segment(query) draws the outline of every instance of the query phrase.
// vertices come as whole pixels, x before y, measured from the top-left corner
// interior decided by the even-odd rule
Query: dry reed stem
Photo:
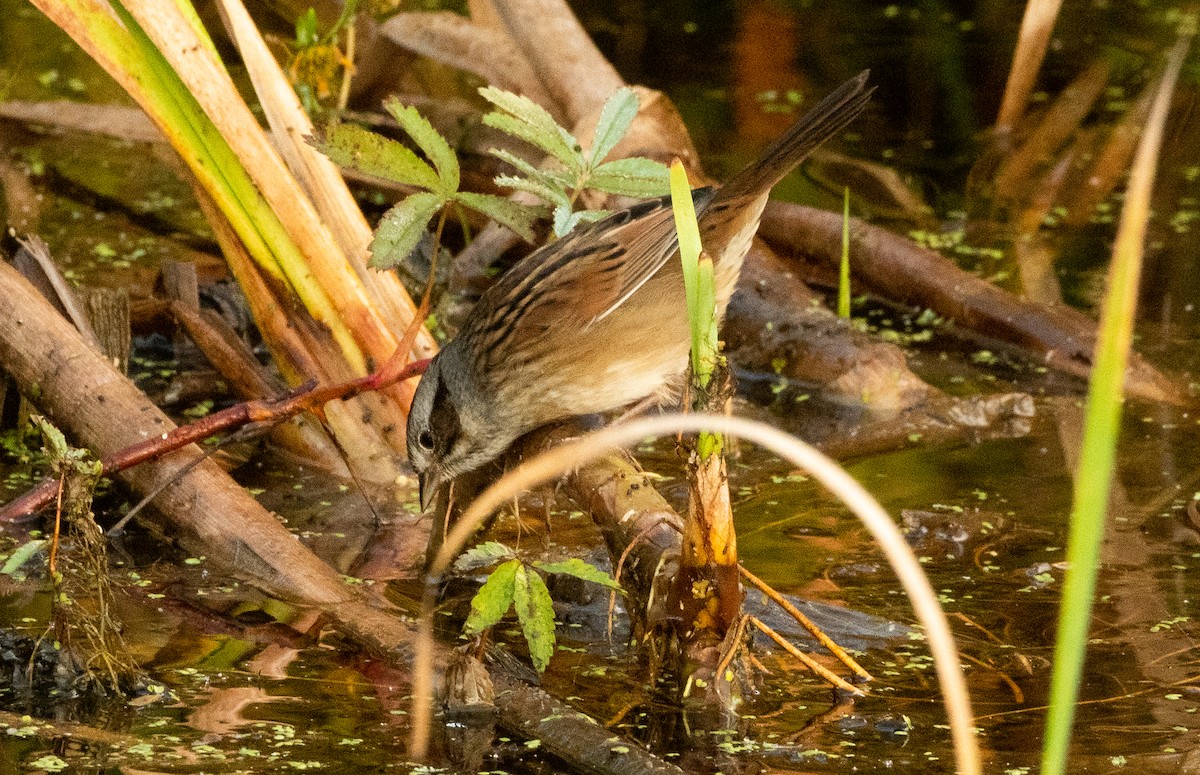
[[[997,132],[1004,134],[1010,133],[1023,115],[1047,49],[1054,25],[1061,7],[1061,0],[1028,0],[1019,34],[1018,41],[996,124]]]
[[[313,134],[313,126],[294,90],[240,0],[221,0],[219,7],[245,64],[275,138],[275,145],[289,168],[306,191],[324,222],[328,225],[350,264],[366,286],[372,299],[394,332],[404,331],[415,316],[415,306],[395,273],[369,270],[365,258],[372,235],[371,229],[335,164],[309,144],[306,138]],[[413,351],[416,358],[432,357],[437,348],[432,336],[423,330]]]
[[[356,274],[346,271],[345,254],[255,119],[212,49],[201,42],[191,21],[175,3],[152,0],[127,0],[125,5],[165,57],[242,163],[263,197],[290,234],[313,276],[304,279],[309,282],[317,281],[327,294],[340,319],[348,326],[367,357],[383,363],[393,354],[398,334],[389,330]]]

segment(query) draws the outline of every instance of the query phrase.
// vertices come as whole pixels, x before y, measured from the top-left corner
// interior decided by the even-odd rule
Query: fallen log
[[[1040,353],[1046,365],[1086,379],[1091,372],[1096,323],[1079,311],[1063,306],[1047,307],[1023,300],[964,270],[948,258],[880,228],[852,218],[850,228],[853,277],[871,292],[897,302],[925,307],[958,325]],[[798,205],[772,202],[767,206],[759,234],[785,254],[835,265],[841,254],[843,220],[841,214]],[[1180,385],[1136,354],[1131,352],[1126,387],[1128,394],[1149,400],[1186,404],[1189,400]]]

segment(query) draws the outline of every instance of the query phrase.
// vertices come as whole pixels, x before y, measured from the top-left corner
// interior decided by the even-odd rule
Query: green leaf
[[[393,267],[408,257],[419,242],[430,220],[446,200],[437,193],[419,192],[411,195],[388,211],[380,222],[370,246],[371,256],[370,266],[380,269]]]
[[[512,549],[505,545],[494,541],[489,541],[468,549],[459,556],[454,564],[454,570],[465,573],[492,565],[501,560],[507,560],[514,556]]]
[[[596,168],[587,179],[587,187],[613,194],[644,198],[663,196],[670,192],[670,172],[666,166],[652,160],[639,157],[632,157],[605,163]]]
[[[554,614],[552,601],[545,583],[536,572],[530,572],[523,565],[516,570],[513,594],[513,604],[529,647],[532,663],[539,673],[544,671],[553,655],[555,644]]]
[[[514,601],[515,579],[522,566],[519,560],[512,559],[496,568],[481,587],[472,600],[470,613],[464,625],[464,632],[469,635],[475,635],[494,625],[502,618]]]
[[[531,244],[536,238],[533,228],[534,223],[542,213],[536,208],[493,195],[467,192],[460,192],[456,198],[458,202],[487,216],[510,229]]]
[[[317,29],[317,18],[315,9],[310,7],[297,18],[295,26],[295,41],[298,48],[308,48],[316,45],[319,41],[319,35]]]
[[[571,198],[560,189],[545,185],[540,181],[508,175],[495,176],[494,181],[497,185],[527,192],[537,197],[551,207],[561,206],[569,207]]]
[[[557,124],[549,113],[539,105],[525,97],[492,87],[485,87],[478,90],[481,95],[503,112],[493,111],[482,116],[484,123],[525,141],[539,148],[560,161],[577,176],[585,166],[578,140],[568,131]]]
[[[618,143],[627,131],[638,110],[639,100],[633,89],[626,86],[616,90],[604,104],[597,124],[589,161],[589,167],[594,167],[600,163]]]
[[[570,232],[581,219],[581,212],[575,212],[571,210],[569,205],[558,205],[553,212],[553,229],[555,236],[561,238]]]
[[[525,178],[509,175],[499,175],[493,180],[499,185],[526,191],[538,197],[551,206],[564,205],[569,207],[571,199],[567,189],[576,182],[562,171],[551,169],[543,169],[536,167],[524,159],[506,150],[493,148],[489,151],[498,158],[514,167],[525,175]]]
[[[514,167],[528,177],[539,180],[543,179],[545,175],[545,171],[535,166],[525,159],[505,149],[494,148],[490,148],[489,153]]]
[[[43,539],[36,539],[27,542],[13,550],[8,558],[0,569],[0,575],[15,576],[21,567],[33,557],[48,542]]]
[[[547,136],[540,128],[534,129],[529,125],[510,115],[496,112],[492,112],[484,115],[483,119],[484,123],[531,144],[556,159],[576,176],[583,168],[583,159],[577,144],[573,145],[570,142],[556,136]]]
[[[619,589],[619,586],[610,574],[578,558],[570,558],[564,561],[549,563],[535,563],[536,567],[546,573],[568,575],[586,581],[596,583],[611,589]]]
[[[611,214],[606,210],[589,210],[571,211],[566,205],[561,205],[555,208],[553,215],[553,226],[556,237],[561,237],[571,232],[578,224],[595,222]]]
[[[326,129],[324,133],[313,138],[311,143],[336,164],[384,179],[429,190],[441,190],[441,181],[437,172],[405,145],[355,125],[347,124],[337,124]]]
[[[51,456],[60,459],[68,457],[71,452],[71,448],[62,432],[46,418],[40,415],[31,415],[30,420],[38,429],[42,435],[44,444]]]
[[[457,192],[460,184],[460,171],[457,157],[448,143],[426,119],[414,108],[405,106],[397,100],[392,99],[385,102],[384,106],[432,163],[437,172],[441,184],[440,191],[447,199]]]

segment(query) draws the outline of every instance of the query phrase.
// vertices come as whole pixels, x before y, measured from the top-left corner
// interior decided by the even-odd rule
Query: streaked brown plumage
[[[690,343],[676,233],[669,198],[642,202],[575,231],[519,261],[481,297],[457,337],[437,355],[417,387],[408,424],[408,453],[420,477],[423,507],[443,484],[500,456],[515,439],[537,427],[572,416],[609,411],[671,388],[685,371]],[[694,191],[702,245],[715,262],[718,314],[723,316],[771,189],[814,149],[853,121],[869,99],[866,72],[847,82],[807,113],[755,161],[720,188]]]

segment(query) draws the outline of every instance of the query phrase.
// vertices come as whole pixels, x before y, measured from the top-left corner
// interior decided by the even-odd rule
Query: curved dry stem
[[[614,450],[650,437],[703,430],[734,436],[760,444],[809,473],[836,495],[858,516],[877,541],[914,606],[915,613],[925,629],[943,693],[953,737],[958,771],[966,775],[981,774],[980,754],[973,726],[973,716],[957,650],[947,619],[928,580],[901,533],[882,506],[840,466],[807,443],[766,424],[734,417],[698,414],[670,414],[607,428],[534,457],[493,484],[473,502],[446,538],[430,569],[431,578],[442,575],[476,530],[496,508],[527,489],[542,484]],[[427,689],[424,697],[414,690],[413,729],[423,717],[427,721],[432,708]],[[422,626],[424,637],[417,641],[418,664],[429,664],[420,655],[432,653],[431,626]],[[428,687],[430,678],[415,674],[414,681]],[[427,605],[423,619],[429,620],[431,608]]]

